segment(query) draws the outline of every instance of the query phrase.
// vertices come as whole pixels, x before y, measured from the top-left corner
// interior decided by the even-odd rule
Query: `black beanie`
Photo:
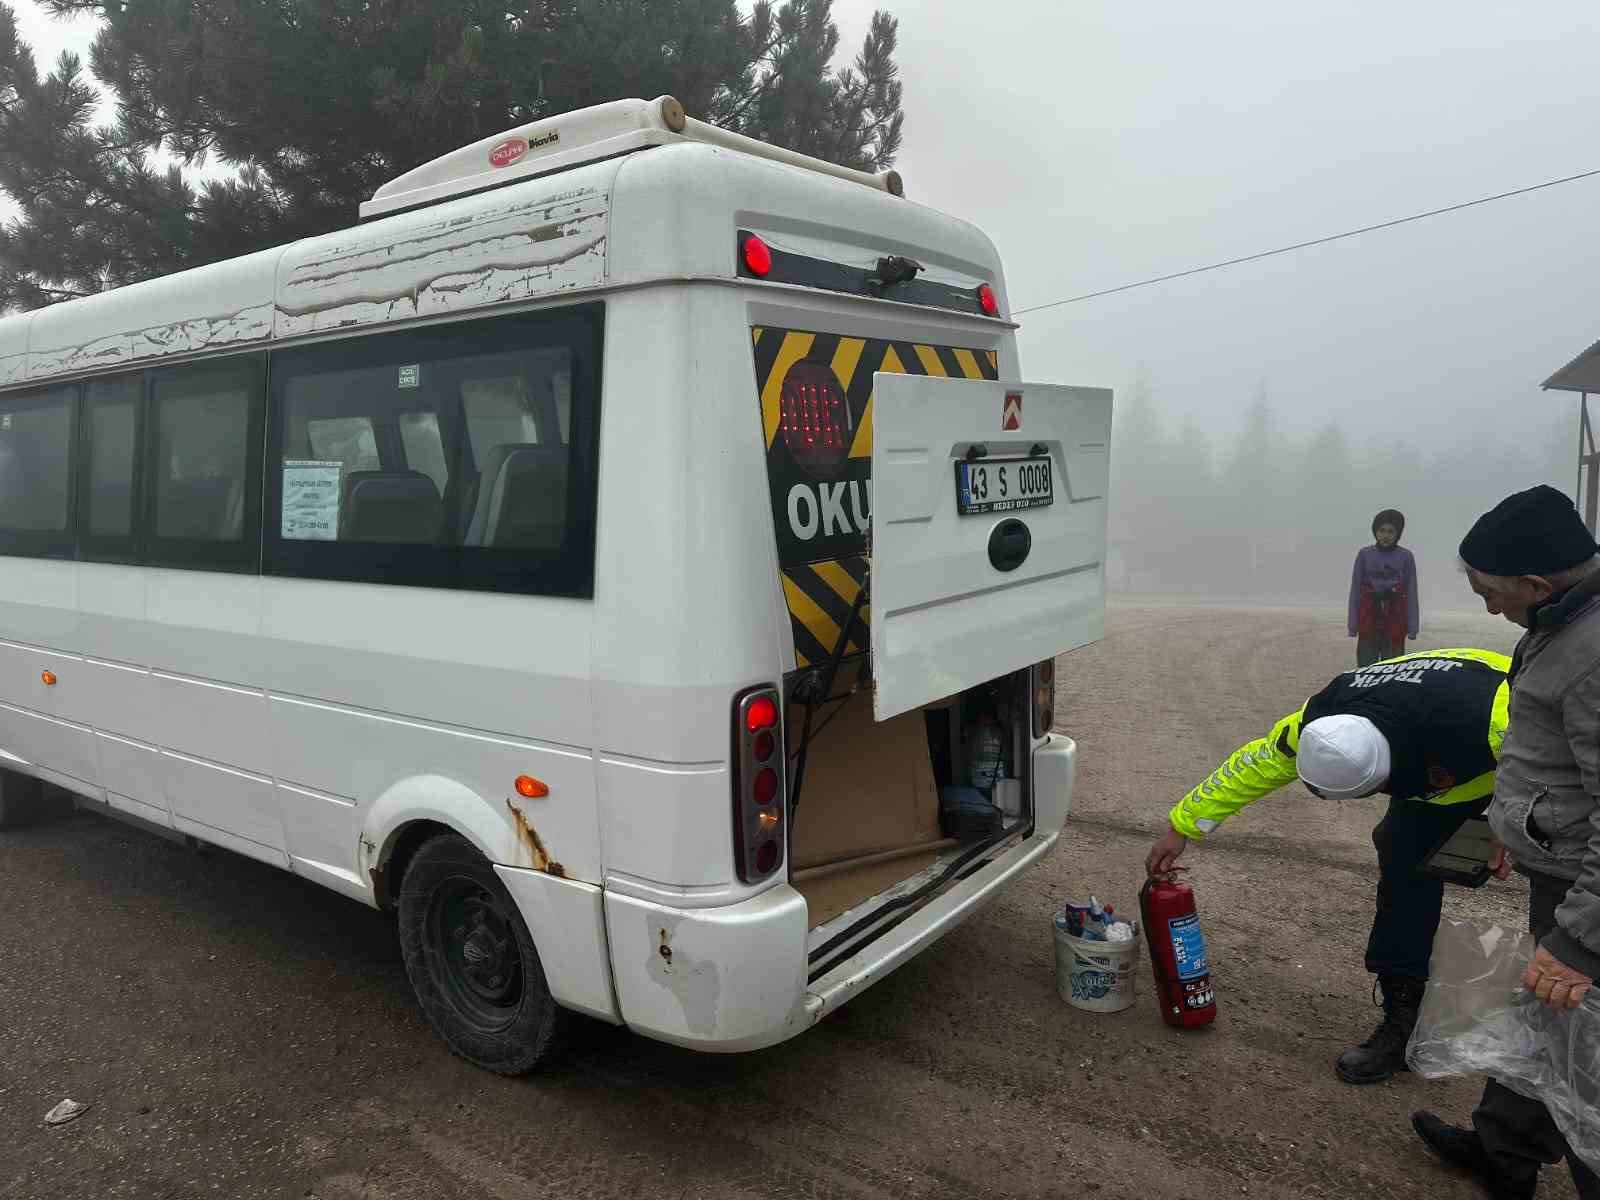
[[[1373,518],[1371,530],[1375,537],[1378,527],[1388,524],[1395,526],[1398,541],[1405,529],[1405,519],[1402,513],[1394,509],[1386,509],[1381,511]]]
[[[1597,553],[1597,545],[1568,497],[1553,487],[1542,485],[1507,497],[1475,522],[1460,545],[1460,557],[1468,566],[1484,574],[1513,577],[1527,575],[1550,576],[1582,564]]]

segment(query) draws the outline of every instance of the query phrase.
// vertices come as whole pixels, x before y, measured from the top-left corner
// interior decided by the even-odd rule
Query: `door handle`
[[[1031,533],[1026,524],[1020,520],[1011,517],[996,525],[990,536],[988,547],[989,560],[998,571],[1007,572],[1017,569],[1025,560],[1031,551],[1032,541]]]

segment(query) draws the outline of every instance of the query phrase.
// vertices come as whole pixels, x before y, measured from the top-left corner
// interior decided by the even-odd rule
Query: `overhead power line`
[[[1564,184],[1600,176],[1600,168],[1492,195],[1297,243],[1130,283],[1015,310],[1011,315],[1018,316],[1157,284],[1337,241],[1542,190]]]

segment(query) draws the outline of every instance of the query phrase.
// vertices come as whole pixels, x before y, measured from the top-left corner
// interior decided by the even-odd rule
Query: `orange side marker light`
[[[530,799],[543,798],[549,795],[549,787],[543,782],[529,775],[519,775],[514,782],[515,789],[519,795]]]
[[[49,670],[44,670],[41,675],[41,680],[44,685],[49,686],[54,686],[57,682],[57,677],[55,673]]]

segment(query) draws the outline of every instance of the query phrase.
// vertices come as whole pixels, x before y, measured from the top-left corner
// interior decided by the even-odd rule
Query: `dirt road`
[[[1361,960],[1374,883],[1371,803],[1326,804],[1293,789],[1248,811],[1191,856],[1223,1014],[1211,1032],[1179,1036],[1160,1025],[1144,978],[1136,1009],[1110,1018],[1072,1011],[1055,997],[1050,912],[1070,893],[1132,903],[1145,852],[1172,801],[1236,744],[1263,731],[1353,657],[1336,612],[1115,606],[1107,640],[1064,660],[1060,720],[1084,754],[1068,841],[1052,860],[966,926],[812,1032],[766,1053],[726,1058],[696,1055],[596,1027],[563,1067],[532,1079],[502,1081],[452,1060],[416,1014],[387,919],[294,878],[220,852],[207,857],[83,814],[0,839],[0,1197],[314,1197],[320,1200],[506,1200],[531,1196],[655,1198],[1192,1197],[1473,1197],[1480,1193],[1422,1155],[1405,1119],[1418,1106],[1463,1118],[1477,1093],[1472,1081],[1425,1084],[1409,1076],[1364,1090],[1338,1083],[1331,1060],[1375,1023]],[[1446,911],[1519,924],[1524,895],[1512,884],[1449,896]],[[1510,626],[1465,618],[1434,623],[1422,644],[1510,647]],[[95,1105],[74,1125],[46,1130],[42,1115],[64,1095]],[[1570,1184],[1550,1171],[1543,1195],[1570,1196]]]

